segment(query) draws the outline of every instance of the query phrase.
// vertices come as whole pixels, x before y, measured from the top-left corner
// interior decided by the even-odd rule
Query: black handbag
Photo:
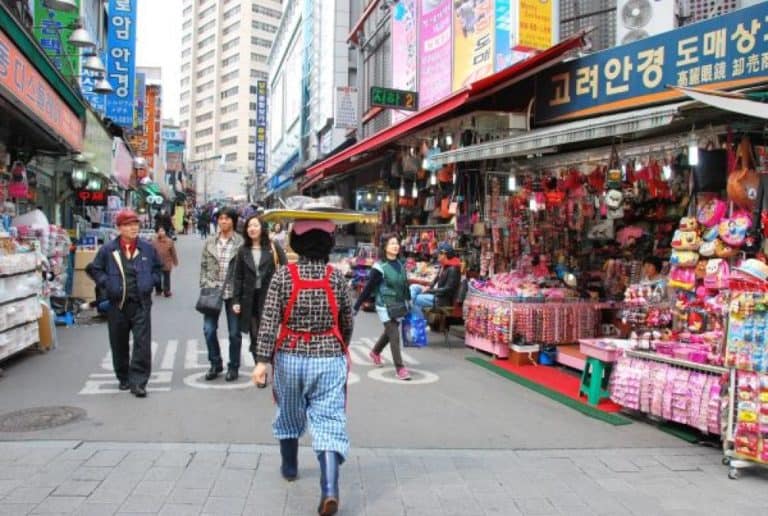
[[[396,320],[404,318],[409,312],[406,302],[397,302],[386,305],[387,312],[391,320]]]
[[[200,289],[200,294],[196,304],[196,310],[204,315],[214,316],[218,316],[221,311],[223,303],[222,293],[222,289],[217,287],[205,287]]]
[[[727,159],[727,153],[725,149],[711,148],[709,145],[707,149],[702,148],[698,150],[699,156],[699,164],[693,168],[694,182],[694,187],[696,192],[720,192],[726,189],[728,172]]]

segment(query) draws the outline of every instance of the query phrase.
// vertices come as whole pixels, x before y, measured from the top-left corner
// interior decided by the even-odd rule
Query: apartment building
[[[254,173],[256,129],[256,82],[268,78],[267,59],[281,19],[282,9],[281,0],[182,0],[182,31],[180,109],[180,129],[186,132],[189,170],[196,176],[197,198],[203,201],[219,198],[245,198],[248,179]]]

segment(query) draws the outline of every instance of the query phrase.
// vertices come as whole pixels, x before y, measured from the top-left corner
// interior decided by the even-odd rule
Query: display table
[[[504,358],[509,354],[509,347],[513,342],[516,335],[523,339],[525,343],[552,345],[573,343],[582,338],[595,337],[600,319],[599,311],[601,307],[598,303],[579,301],[560,301],[534,302],[490,296],[471,288],[463,304],[464,319],[467,334],[466,341],[467,345]]]
[[[42,283],[41,275],[36,268],[36,259],[33,253],[8,256],[0,256],[0,361],[37,343],[39,339],[38,328],[38,320],[42,314],[39,299]]]

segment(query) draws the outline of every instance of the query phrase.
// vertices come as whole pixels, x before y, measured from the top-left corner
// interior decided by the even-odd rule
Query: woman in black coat
[[[287,259],[284,251],[277,243],[270,241],[269,234],[261,220],[257,215],[252,215],[246,220],[243,230],[244,244],[236,256],[233,298],[233,311],[240,316],[240,327],[244,333],[250,333],[251,337],[250,351],[254,353],[256,338],[269,285],[273,275],[279,266],[287,264]]]

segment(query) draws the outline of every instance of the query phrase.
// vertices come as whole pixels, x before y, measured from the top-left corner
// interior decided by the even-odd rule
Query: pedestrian
[[[399,259],[400,249],[400,242],[396,234],[392,233],[384,236],[380,256],[383,258],[372,266],[367,284],[355,304],[354,309],[356,314],[359,310],[361,305],[372,296],[375,298],[375,308],[378,316],[384,327],[384,331],[379,338],[369,356],[375,365],[379,367],[383,365],[381,353],[389,343],[397,377],[405,381],[412,379],[402,360],[400,344],[400,322],[407,313],[410,297],[405,266]]]
[[[210,226],[210,218],[209,214],[207,210],[203,209],[200,213],[198,220],[198,230],[202,239],[207,239],[209,234]]]
[[[171,238],[168,237],[165,230],[161,225],[156,228],[156,237],[152,243],[162,264],[163,269],[162,278],[162,285],[158,285],[156,289],[156,295],[163,293],[165,297],[171,297],[171,272],[174,267],[178,266],[178,258],[174,242]]]
[[[162,267],[154,248],[150,243],[138,238],[139,228],[139,218],[132,209],[123,209],[115,216],[119,236],[101,247],[93,262],[92,272],[98,286],[106,291],[111,305],[108,312],[109,339],[112,352],[114,370],[118,380],[120,390],[130,390],[137,397],[146,397],[152,362],[151,349],[151,322],[152,290],[159,284]],[[133,336],[133,350],[129,360],[129,339],[131,332]]]
[[[200,279],[200,288],[221,288],[223,303],[228,328],[229,342],[229,360],[226,380],[231,381],[237,378],[240,360],[242,337],[240,332],[238,316],[233,309],[234,304],[233,299],[235,258],[243,243],[243,238],[234,231],[237,220],[237,213],[232,208],[224,207],[217,212],[218,218],[217,223],[218,233],[206,240],[202,253]],[[208,358],[211,366],[205,377],[206,381],[214,380],[223,370],[223,362],[217,334],[218,330],[219,315],[204,315],[204,331],[208,352]]]
[[[263,222],[257,215],[252,215],[245,221],[243,233],[244,244],[237,255],[235,265],[234,290],[233,294],[234,312],[240,316],[240,329],[251,336],[250,352],[256,357],[256,341],[261,320],[267,292],[273,275],[280,266],[287,264],[287,258],[279,244],[270,241],[269,235]],[[267,387],[264,383],[257,386],[261,388]]]
[[[276,223],[273,227],[272,236],[273,241],[277,242],[282,248],[285,248],[286,233],[280,223]]]
[[[274,435],[280,442],[282,476],[290,481],[298,477],[298,439],[304,432],[307,421],[313,438],[313,449],[319,460],[321,496],[318,511],[319,515],[334,515],[339,507],[338,475],[340,467],[350,450],[345,409],[348,362],[346,353],[353,330],[352,306],[344,275],[327,263],[333,246],[335,223],[330,220],[296,220],[291,237],[293,249],[299,256],[299,261],[277,270],[269,287],[257,340],[256,365],[253,374],[253,383],[262,384],[267,381],[267,364],[273,362],[273,390],[278,409],[272,427]]]
[[[453,306],[455,297],[461,283],[461,262],[451,244],[443,242],[438,245],[438,258],[440,269],[435,279],[429,288],[425,289],[419,285],[410,285],[410,292],[412,303],[411,313],[418,318],[425,318],[423,309],[428,308]]]

